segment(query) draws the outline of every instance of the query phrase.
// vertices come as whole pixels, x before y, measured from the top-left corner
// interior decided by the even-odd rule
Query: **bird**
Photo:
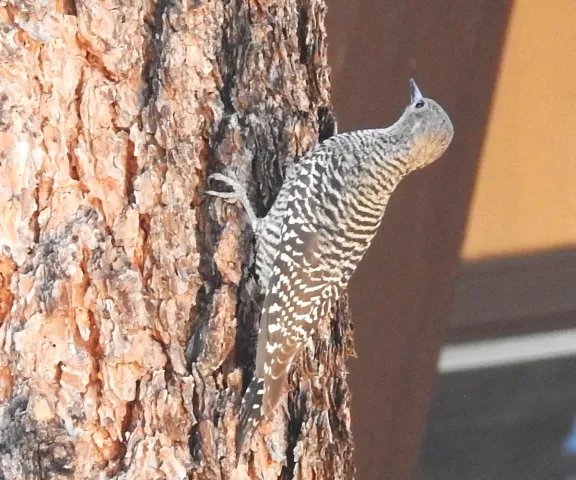
[[[208,179],[223,182],[233,190],[228,192],[208,190],[207,194],[242,203],[256,238],[256,270],[264,296],[258,336],[254,375],[243,397],[236,434],[236,451],[238,461],[245,442],[252,434],[260,422],[272,412],[280,400],[286,377],[295,358],[316,330],[320,320],[327,316],[346,288],[351,277],[371,243],[381,223],[390,197],[400,181],[412,172],[431,164],[443,154],[453,140],[454,128],[449,116],[435,100],[423,96],[415,81],[409,79],[410,101],[397,121],[389,127],[354,131],[334,135],[312,148],[299,161],[288,166],[283,184],[266,217],[258,218],[248,199],[246,189],[232,176],[214,172]]]

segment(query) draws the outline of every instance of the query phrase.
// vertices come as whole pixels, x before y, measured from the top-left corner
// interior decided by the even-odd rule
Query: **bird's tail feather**
[[[264,394],[264,379],[260,378],[254,377],[247,389],[243,398],[240,410],[239,421],[236,433],[236,445],[237,463],[239,460],[244,442],[250,437],[263,416],[263,410],[262,405]]]

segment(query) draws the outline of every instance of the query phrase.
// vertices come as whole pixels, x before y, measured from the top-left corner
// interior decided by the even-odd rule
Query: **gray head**
[[[431,163],[440,157],[450,144],[454,133],[452,123],[446,112],[438,103],[431,99],[423,97],[414,80],[410,78],[411,103],[407,107],[395,126],[401,131],[400,135],[406,135],[410,140],[410,169],[415,170],[421,168]]]

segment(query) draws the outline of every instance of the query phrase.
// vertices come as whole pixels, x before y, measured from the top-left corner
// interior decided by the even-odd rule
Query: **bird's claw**
[[[214,173],[210,175],[209,174],[208,181],[215,180],[221,181],[228,184],[229,185],[238,185],[238,181],[232,176],[228,176],[221,173]]]
[[[246,189],[233,177],[219,173],[215,173],[208,176],[208,181],[216,180],[224,183],[229,186],[232,190],[231,192],[220,192],[212,190],[205,191],[206,194],[231,201],[240,201],[246,210],[250,223],[256,233],[259,221],[247,197]]]
[[[246,195],[244,189],[236,179],[230,177],[220,173],[215,173],[208,176],[208,181],[216,180],[224,183],[232,188],[233,192],[218,192],[213,190],[209,190],[205,192],[207,194],[221,198],[234,199],[242,198],[241,197]]]
[[[240,197],[238,193],[236,192],[219,192],[211,190],[205,191],[206,192],[204,193],[215,197],[224,199],[228,199],[231,201],[235,201],[239,199]]]

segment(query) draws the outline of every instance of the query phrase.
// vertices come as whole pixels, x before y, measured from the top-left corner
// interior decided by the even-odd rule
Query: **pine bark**
[[[284,167],[335,130],[329,97],[324,0],[57,0],[0,2],[0,478],[13,479],[212,479],[243,478],[346,479],[354,477],[345,358],[353,353],[347,300],[343,300],[332,318],[325,321],[290,377],[281,407],[260,427],[236,469],[234,438],[239,402],[253,370],[257,326],[262,296],[255,277],[253,236],[240,206],[204,196],[207,176],[214,171],[231,171],[247,186],[257,211],[263,216],[280,188]]]

